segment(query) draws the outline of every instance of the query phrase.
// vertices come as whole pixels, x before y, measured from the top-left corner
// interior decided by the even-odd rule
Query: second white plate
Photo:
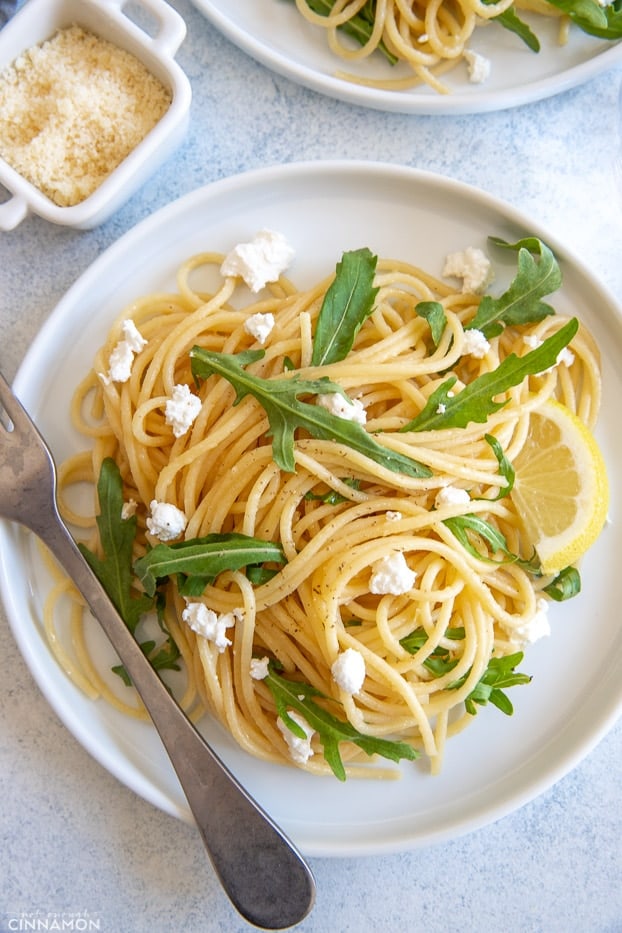
[[[329,50],[323,30],[312,26],[298,13],[293,2],[282,0],[192,0],[193,4],[231,41],[262,64],[300,84],[333,98],[374,109],[414,114],[462,114],[495,111],[543,99],[579,85],[622,60],[622,44],[596,39],[573,27],[568,44],[559,46],[557,22],[541,16],[525,16],[540,39],[542,49],[535,55],[520,39],[496,24],[477,29],[469,45],[491,62],[491,75],[483,85],[469,82],[466,66],[459,66],[443,78],[452,93],[443,96],[425,85],[404,91],[381,90],[348,82],[335,77],[336,70],[348,70],[368,78],[393,78],[397,73],[378,55],[359,64],[345,67]]]

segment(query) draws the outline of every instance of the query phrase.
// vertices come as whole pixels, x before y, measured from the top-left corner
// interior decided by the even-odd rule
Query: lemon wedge
[[[511,495],[521,518],[528,541],[535,549],[545,575],[556,573],[577,561],[597,539],[606,521],[609,499],[609,488],[604,458],[592,434],[579,418],[561,403],[550,400],[530,415],[529,433],[524,446],[513,462],[515,473],[515,483]]]

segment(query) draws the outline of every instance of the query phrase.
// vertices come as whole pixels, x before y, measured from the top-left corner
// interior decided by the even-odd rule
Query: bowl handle
[[[7,201],[0,205],[0,231],[9,231],[18,226],[27,215],[29,211],[28,203],[21,197],[14,195]]]
[[[185,19],[164,0],[139,0],[142,6],[151,13],[158,23],[158,28],[156,34],[150,38],[151,43],[156,50],[166,55],[174,57],[186,35],[187,29]],[[129,0],[113,0],[121,12]]]

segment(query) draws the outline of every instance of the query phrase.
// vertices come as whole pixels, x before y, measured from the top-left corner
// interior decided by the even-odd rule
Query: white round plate
[[[227,250],[265,226],[283,233],[297,251],[290,276],[304,287],[333,270],[343,251],[365,246],[383,256],[411,260],[439,275],[446,253],[473,245],[488,248],[487,237],[494,234],[512,242],[528,233],[542,237],[555,250],[565,279],[553,303],[560,313],[575,313],[590,326],[603,352],[604,402],[598,434],[613,479],[613,465],[622,462],[622,435],[618,427],[622,380],[622,324],[618,307],[585,267],[537,224],[503,203],[475,189],[438,176],[402,167],[360,162],[318,162],[275,167],[230,178],[201,189],[168,206],[134,228],[97,259],[60,302],[33,343],[15,380],[15,390],[50,444],[57,462],[86,445],[73,433],[68,414],[71,395],[112,321],[127,303],[146,292],[174,288],[174,269],[188,256],[201,250]],[[615,581],[622,547],[619,488],[612,484],[611,521],[583,564],[583,592],[571,602],[551,607],[552,636],[533,645],[520,668],[534,676],[531,685],[513,688],[514,716],[508,718],[492,707],[482,708],[470,728],[449,743],[442,775],[432,778],[423,763],[402,766],[402,779],[391,783],[314,777],[293,769],[259,762],[246,755],[207,717],[201,726],[232,771],[307,855],[337,856],[397,851],[448,839],[494,821],[535,797],[570,770],[610,728],[622,708],[622,634]],[[41,610],[48,583],[33,537],[16,527],[0,522],[0,584],[15,638],[40,688],[69,730],[96,759],[128,786],[163,810],[189,821],[188,808],[172,768],[151,725],[128,720],[101,702],[89,702],[65,676],[50,654],[42,631]],[[515,268],[515,254],[497,249],[494,255],[499,290]]]
[[[233,43],[267,67],[315,91],[346,102],[381,110],[415,114],[462,114],[495,111],[543,99],[578,85],[622,60],[622,44],[590,37],[575,27],[564,47],[558,44],[558,25],[545,17],[521,14],[540,39],[540,53],[532,53],[520,39],[497,24],[477,28],[469,46],[491,62],[491,74],[484,84],[474,84],[469,81],[466,65],[462,63],[442,78],[452,93],[442,94],[423,86],[403,91],[378,90],[335,78],[335,71],[346,70],[367,78],[394,78],[400,74],[399,66],[393,68],[378,55],[360,64],[340,62],[329,50],[323,29],[314,27],[299,14],[291,0],[192,0],[193,4]]]

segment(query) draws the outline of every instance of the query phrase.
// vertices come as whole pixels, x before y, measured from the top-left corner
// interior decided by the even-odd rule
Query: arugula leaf
[[[450,394],[458,378],[451,376],[433,392],[421,412],[400,430],[401,432],[438,430],[443,428],[464,427],[471,422],[483,423],[491,413],[495,412],[505,405],[505,401],[495,402],[494,397],[521,383],[526,376],[540,373],[554,365],[561,350],[571,342],[578,329],[578,321],[573,317],[560,330],[546,339],[540,346],[520,357],[512,353],[502,361],[495,370],[482,374],[455,395]]]
[[[499,467],[499,472],[506,481],[506,486],[501,488],[498,494],[493,502],[508,495],[511,491],[514,485],[515,479],[515,471],[512,464],[505,454],[502,447],[497,438],[490,434],[485,434],[484,438],[491,448],[497,460]]]
[[[78,547],[109,596],[130,631],[134,633],[142,615],[153,609],[153,600],[145,596],[133,596],[133,574],[132,570],[133,550],[137,520],[135,515],[126,519],[122,518],[123,498],[123,487],[119,469],[113,458],[107,458],[102,462],[97,487],[100,510],[96,520],[104,556],[101,558],[80,542]]]
[[[415,477],[427,477],[432,473],[425,465],[382,446],[360,425],[332,414],[321,406],[300,401],[298,396],[304,394],[339,393],[346,396],[341,387],[325,378],[317,380],[302,380],[295,376],[266,379],[248,373],[243,366],[263,357],[264,350],[249,350],[235,355],[209,351],[196,346],[190,350],[192,371],[195,379],[204,379],[213,374],[217,374],[228,380],[236,390],[236,405],[249,393],[263,406],[269,420],[274,462],[282,469],[289,472],[295,472],[294,447],[294,433],[297,428],[304,428],[314,438],[342,443],[363,454],[387,469]]]
[[[399,642],[402,647],[411,654],[415,654],[420,648],[424,646],[428,639],[428,633],[421,625],[408,635],[403,637]],[[448,627],[443,636],[451,640],[462,640],[465,636],[465,631],[464,627]]]
[[[535,237],[524,238],[512,245],[497,237],[489,237],[490,242],[504,248],[518,251],[517,274],[507,290],[498,299],[486,294],[481,300],[477,313],[465,329],[479,329],[488,337],[499,332],[499,325],[518,325],[537,322],[554,313],[554,308],[540,300],[545,296],[560,288],[562,280],[561,272],[553,253],[542,241]],[[538,262],[534,256],[539,256]]]
[[[474,716],[477,712],[476,704],[480,706],[490,702],[507,715],[513,715],[513,705],[501,689],[517,685],[527,684],[531,682],[531,676],[516,672],[515,669],[523,658],[523,652],[517,652],[502,658],[491,658],[487,668],[475,687],[468,695],[465,700],[465,706],[468,713]],[[467,681],[468,672],[458,680],[449,685],[448,689],[457,689]]]
[[[441,303],[436,301],[421,301],[415,307],[415,312],[426,320],[430,327],[432,339],[435,346],[438,346],[446,326],[446,315],[443,307]]]
[[[374,0],[368,0],[361,10],[338,28],[353,38],[362,46],[368,42],[373,28],[375,17],[375,5]],[[332,10],[335,0],[308,0],[310,9],[318,15],[327,16]],[[387,49],[386,45],[381,41],[377,48],[392,65],[398,61],[397,57]]]
[[[526,572],[541,576],[539,560],[535,556],[531,559],[524,559],[512,553],[508,548],[506,540],[502,533],[486,520],[475,514],[468,514],[444,519],[443,524],[450,529],[457,539],[468,552],[477,559],[490,563],[515,563],[523,568]],[[505,555],[504,559],[491,558],[481,553],[471,542],[469,534],[475,534],[488,543],[493,553],[501,553]]]
[[[506,29],[516,35],[527,45],[529,49],[536,53],[540,51],[540,43],[537,37],[526,23],[519,18],[513,6],[507,9],[493,18],[492,21],[498,23]],[[484,0],[485,3],[491,3],[495,0]]]
[[[542,589],[554,600],[560,602],[574,597],[581,591],[581,580],[579,572],[575,567],[569,566],[559,572],[553,580],[546,586]]]
[[[568,15],[575,25],[588,34],[606,39],[616,39],[622,37],[622,6],[618,0],[604,7],[592,0],[547,0],[553,6],[561,10]]]
[[[263,681],[268,687],[274,699],[278,715],[292,732],[300,738],[305,739],[305,732],[289,715],[287,710],[292,708],[301,714],[313,729],[317,732],[324,751],[324,757],[336,777],[342,781],[346,781],[346,774],[339,750],[339,744],[344,741],[354,743],[369,755],[379,755],[396,762],[402,759],[416,760],[420,753],[407,743],[391,741],[362,734],[347,722],[340,720],[327,711],[324,707],[315,702],[314,697],[329,699],[322,693],[309,684],[288,680],[277,673],[275,662],[270,662],[268,675]]]
[[[326,504],[335,505],[347,501],[346,497],[331,488],[324,494],[315,493],[311,490],[304,495],[305,501],[319,501]],[[361,482],[358,478],[343,477],[342,482],[346,485],[355,490],[359,490],[361,486]]]
[[[369,249],[363,248],[358,250],[344,253],[341,260],[337,265],[335,278],[326,292],[318,318],[313,342],[312,365],[319,366],[343,360],[351,350],[356,334],[373,309],[373,303],[379,288],[372,287],[378,258]]]
[[[246,566],[273,562],[284,563],[285,558],[281,545],[238,533],[214,533],[203,537],[177,542],[171,545],[158,544],[135,562],[134,569],[148,595],[155,593],[158,581],[175,574],[183,575],[191,581],[190,588],[179,586],[184,595],[197,595],[202,592],[207,584],[224,570],[237,570]]]

